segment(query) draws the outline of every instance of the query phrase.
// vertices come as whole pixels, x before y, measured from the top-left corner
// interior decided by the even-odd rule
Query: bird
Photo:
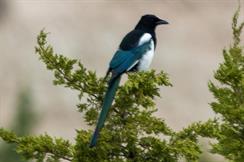
[[[109,67],[106,74],[105,79],[111,74],[110,80],[108,82],[108,87],[104,97],[102,105],[102,109],[99,116],[96,127],[91,139],[89,147],[91,148],[96,146],[99,134],[104,125],[107,115],[112,104],[114,98],[121,79],[122,74],[130,72],[142,71],[146,71],[149,67],[152,61],[157,42],[155,30],[158,25],[169,24],[166,20],[163,20],[156,16],[151,14],[146,14],[141,17],[139,21],[136,25],[134,29],[127,34],[125,36],[122,40],[117,51],[116,51],[109,64]]]

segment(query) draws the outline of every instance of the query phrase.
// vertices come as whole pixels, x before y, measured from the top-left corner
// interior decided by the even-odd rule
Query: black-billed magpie
[[[141,18],[135,28],[135,29],[128,33],[123,39],[118,49],[110,62],[108,70],[106,77],[111,73],[111,77],[108,83],[108,88],[105,95],[103,102],[102,108],[97,124],[95,131],[93,135],[90,143],[90,147],[95,147],[99,133],[103,126],[108,113],[111,106],[122,75],[124,73],[132,71],[143,71],[148,69],[150,65],[154,55],[154,51],[156,46],[157,41],[155,32],[155,28],[159,25],[164,24],[168,24],[168,22],[159,18],[154,15],[145,15],[141,17]]]

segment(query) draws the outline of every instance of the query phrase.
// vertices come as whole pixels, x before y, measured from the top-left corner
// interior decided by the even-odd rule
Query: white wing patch
[[[143,35],[140,39],[138,45],[139,46],[151,40],[152,38],[151,34],[147,33],[143,34]]]
[[[139,42],[139,45],[141,45],[146,42],[150,41],[150,48],[143,56],[139,61],[138,69],[139,71],[143,71],[148,70],[152,61],[154,54],[154,42],[153,42],[151,34],[147,33],[145,33],[142,37]]]
[[[136,60],[127,70],[128,71],[130,71],[139,61],[140,60]]]

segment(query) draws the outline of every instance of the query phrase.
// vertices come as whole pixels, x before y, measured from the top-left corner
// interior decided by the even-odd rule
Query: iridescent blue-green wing
[[[128,51],[118,50],[115,54],[110,63],[109,68],[112,72],[118,74],[118,75],[126,71],[132,67],[143,55],[146,51],[150,49],[150,40],[142,45],[132,49]]]

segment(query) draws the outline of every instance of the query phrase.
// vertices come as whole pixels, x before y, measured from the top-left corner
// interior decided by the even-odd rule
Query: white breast
[[[152,61],[154,54],[154,42],[153,42],[151,34],[147,33],[145,33],[142,37],[139,42],[139,45],[141,45],[146,42],[150,41],[150,48],[143,56],[139,61],[138,69],[139,71],[143,71],[148,70]]]

